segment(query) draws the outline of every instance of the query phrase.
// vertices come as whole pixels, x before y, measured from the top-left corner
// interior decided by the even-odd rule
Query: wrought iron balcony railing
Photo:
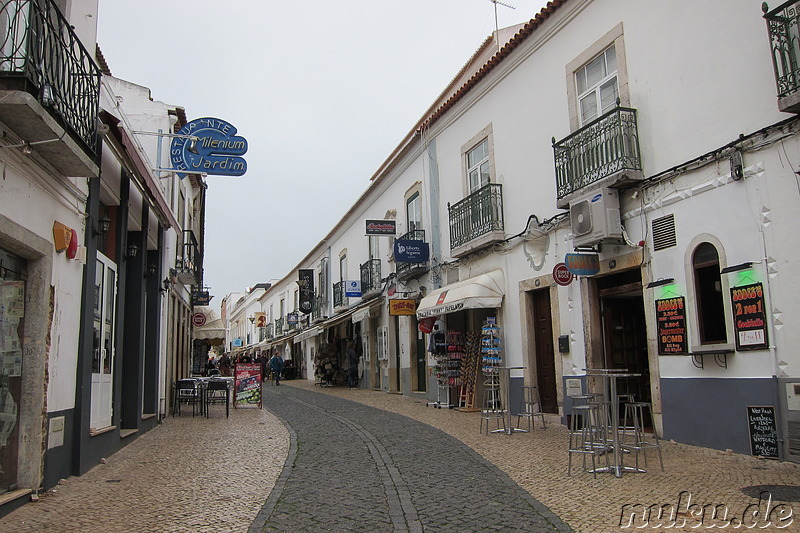
[[[481,236],[496,231],[504,231],[503,205],[502,198],[502,184],[489,183],[450,207],[448,203],[450,234],[450,244],[451,250],[460,247]]]
[[[98,144],[96,132],[96,121],[98,116],[100,72],[92,57],[78,38],[72,27],[59,10],[54,0],[17,0],[0,2],[0,76],[5,84],[33,94],[47,108],[49,113],[66,128],[94,160],[98,154]]]
[[[274,336],[273,331],[273,325],[274,324],[270,323],[264,328],[260,328],[264,330],[264,337],[265,339],[269,339],[273,337]]]
[[[347,300],[345,296],[346,283],[345,281],[341,281],[333,284],[333,307],[336,308],[345,306],[347,304]]]
[[[175,267],[179,279],[182,283],[194,285],[199,284],[200,280],[200,260],[198,242],[192,230],[183,230],[183,238],[180,244]]]
[[[616,107],[559,142],[553,141],[557,187],[557,198],[560,199],[591,184],[624,170],[642,171],[635,109]]]
[[[398,278],[403,279],[404,275],[405,275],[418,268],[424,268],[428,263],[416,263],[396,262],[396,271]],[[397,240],[410,240],[425,241],[425,230],[412,230],[400,236]]]
[[[360,274],[362,294],[364,294],[381,289],[381,263],[380,259],[371,259],[360,265]]]
[[[315,295],[313,300],[312,311],[311,315],[312,321],[316,321],[322,319],[326,308],[327,302],[322,295]]]
[[[798,6],[800,0],[791,0],[770,11],[766,1],[762,5],[770,39],[773,65],[779,98],[785,97],[800,90],[800,10]]]
[[[280,318],[275,319],[275,336],[279,336],[282,335],[284,328],[284,318],[282,317]]]

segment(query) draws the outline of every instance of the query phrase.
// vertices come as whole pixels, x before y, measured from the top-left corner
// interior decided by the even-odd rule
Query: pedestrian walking
[[[264,352],[260,352],[257,358],[256,357],[256,362],[260,365],[261,369],[261,378],[262,384],[266,378],[268,374],[267,368],[268,360]]]
[[[229,377],[231,368],[231,360],[228,353],[224,353],[221,357],[219,361],[219,367],[221,372],[223,376]]]
[[[269,366],[273,373],[276,386],[279,385],[281,371],[282,371],[284,363],[283,359],[276,351],[269,361]]]

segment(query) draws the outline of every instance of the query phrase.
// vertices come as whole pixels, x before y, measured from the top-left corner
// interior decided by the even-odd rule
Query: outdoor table
[[[505,428],[501,429],[493,430],[492,433],[504,432],[509,435],[511,435],[515,432],[528,432],[526,430],[512,426],[512,418],[510,402],[510,370],[524,370],[525,367],[497,367],[500,373],[503,391],[503,397],[506,414],[506,421]]]
[[[610,467],[601,467],[594,469],[594,472],[613,472],[616,477],[622,477],[623,471],[638,472],[643,472],[644,470],[631,467],[622,466],[622,449],[619,437],[619,400],[617,394],[617,378],[624,377],[640,377],[641,374],[628,372],[627,369],[584,369],[588,376],[604,378],[604,382],[603,391],[609,403],[609,407],[611,411],[611,424],[613,460]]]

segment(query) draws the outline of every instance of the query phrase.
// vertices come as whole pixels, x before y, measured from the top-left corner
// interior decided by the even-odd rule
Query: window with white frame
[[[615,107],[619,94],[617,71],[617,60],[615,46],[612,45],[576,72],[575,78],[578,98],[581,126],[587,123]]]
[[[370,235],[368,239],[369,239],[368,243],[369,253],[369,259],[379,259],[379,237],[374,235]]]
[[[410,231],[418,230],[422,228],[421,201],[419,192],[414,192],[406,201],[406,210],[408,229]]]
[[[490,168],[489,145],[488,138],[484,138],[483,140],[467,152],[467,173],[468,177],[469,193],[472,193],[490,182],[491,178]]]

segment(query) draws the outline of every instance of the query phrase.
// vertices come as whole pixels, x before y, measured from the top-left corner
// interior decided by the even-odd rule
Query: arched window
[[[727,335],[718,252],[712,244],[704,242],[695,249],[692,260],[695,296],[698,318],[699,335],[700,345],[727,343]]]

